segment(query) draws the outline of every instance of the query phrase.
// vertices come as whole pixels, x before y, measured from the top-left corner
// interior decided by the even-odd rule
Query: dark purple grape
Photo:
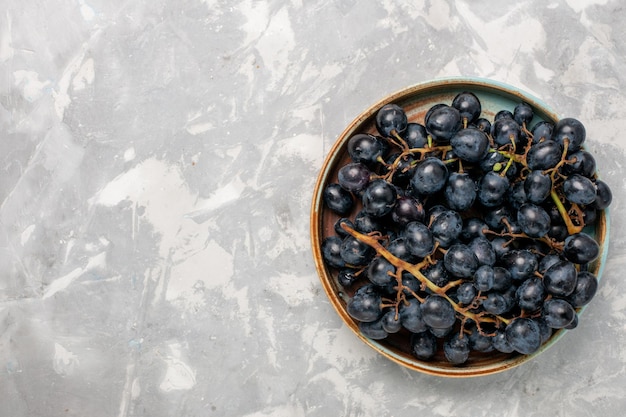
[[[358,327],[361,334],[370,339],[375,340],[381,340],[387,338],[388,334],[383,327],[382,318],[373,322],[359,322]]]
[[[543,275],[543,282],[546,289],[550,294],[563,297],[571,294],[576,287],[577,279],[577,271],[574,264],[568,261],[563,260],[555,263],[548,268]]]
[[[321,248],[322,250],[322,257],[326,264],[332,267],[337,268],[343,268],[346,264],[344,260],[342,259],[341,254],[342,239],[337,236],[329,236],[323,240]]]
[[[395,131],[399,136],[406,130],[408,123],[407,117],[405,111],[399,106],[395,104],[385,104],[377,113],[375,123],[377,131],[384,137],[392,137]]]
[[[400,304],[399,311],[399,317],[403,327],[413,333],[419,333],[427,330],[427,326],[422,317],[421,304],[418,299],[412,298],[405,303]]]
[[[356,230],[360,232],[365,234],[377,231],[383,231],[383,227],[379,219],[372,216],[365,212],[366,211],[360,210],[356,215],[354,219],[354,225]]]
[[[464,161],[472,163],[479,163],[488,153],[490,144],[486,133],[476,128],[469,127],[459,130],[450,140],[450,144],[455,154]]]
[[[529,311],[535,311],[541,308],[546,295],[546,290],[542,280],[537,277],[531,277],[522,282],[522,283],[518,288],[516,292],[516,300],[519,307],[524,310]]]
[[[464,220],[461,236],[465,241],[469,241],[477,237],[485,237],[485,230],[488,228],[484,220],[478,217],[469,217]]]
[[[338,274],[337,279],[340,285],[344,287],[349,287],[355,283],[359,279],[360,275],[358,274],[356,270],[349,268],[341,268]]]
[[[476,128],[488,134],[491,132],[491,123],[488,119],[484,118],[480,118],[476,120],[474,124]]]
[[[479,266],[477,257],[469,246],[462,244],[453,244],[447,251],[444,256],[444,265],[447,271],[459,278],[469,278],[473,276]]]
[[[402,327],[402,325],[399,314],[396,314],[395,309],[390,309],[384,313],[380,320],[384,331],[390,334],[396,333],[400,331]]]
[[[581,271],[578,275],[575,289],[568,298],[571,304],[576,308],[584,306],[590,302],[596,294],[598,286],[598,280],[596,276],[587,271]]]
[[[454,365],[459,365],[464,363],[468,360],[470,352],[469,338],[462,333],[453,333],[444,340],[443,349],[444,355],[449,362]]]
[[[487,265],[491,266],[495,265],[496,261],[496,254],[490,242],[486,237],[482,236],[478,236],[470,241],[469,246],[472,251],[476,257],[480,265]]]
[[[459,112],[462,120],[467,124],[471,123],[478,119],[481,113],[482,109],[480,101],[476,95],[471,92],[466,91],[460,93],[455,96],[451,104],[452,107],[456,108]]]
[[[511,225],[514,221],[511,216],[511,213],[507,206],[501,206],[489,209],[484,212],[484,220],[491,230],[496,231],[501,231]]]
[[[551,266],[557,263],[563,259],[558,255],[556,254],[548,254],[541,258],[541,259],[538,266],[538,271],[540,274],[544,274],[547,269]]]
[[[453,210],[462,211],[468,210],[473,204],[475,200],[477,191],[477,185],[468,173],[462,173],[452,172],[447,180],[447,184],[444,190],[444,194],[448,207]]]
[[[463,225],[463,221],[458,212],[451,210],[447,210],[440,214],[432,221],[430,229],[434,238],[438,241],[441,247],[448,248],[460,235]]]
[[[437,350],[437,341],[434,335],[427,331],[425,331],[420,333],[416,333],[411,336],[411,350],[413,355],[417,358],[421,360],[429,360],[436,354]]]
[[[491,342],[493,347],[498,351],[504,353],[511,353],[515,350],[508,341],[504,330],[498,330],[492,338]]]
[[[563,328],[570,324],[574,319],[576,312],[574,308],[570,303],[563,299],[553,298],[545,301],[542,310],[542,317],[550,328],[557,329]]]
[[[519,282],[528,278],[534,274],[538,267],[538,258],[533,252],[523,249],[516,249],[504,254],[502,258],[502,264],[510,273],[513,280]]]
[[[513,300],[509,300],[505,294],[497,292],[489,292],[486,297],[482,302],[482,306],[485,311],[492,314],[497,315],[503,314],[510,310],[513,305]]]
[[[436,294],[433,294],[426,297],[424,301],[421,305],[422,315],[424,321],[429,327],[442,329],[452,327],[456,320],[455,311],[454,309],[448,300],[441,296]]]
[[[456,296],[459,303],[467,305],[471,304],[474,300],[477,294],[476,287],[470,282],[465,282],[457,287]]]
[[[487,207],[495,207],[501,205],[504,200],[505,195],[509,189],[509,181],[507,177],[504,177],[495,172],[491,171],[486,173],[479,182],[477,197],[481,204]]]
[[[533,135],[533,143],[538,143],[543,140],[551,139],[553,134],[554,126],[553,122],[545,121],[540,121],[535,124],[531,130],[531,134]]]
[[[528,202],[525,190],[525,180],[520,180],[515,182],[511,186],[510,193],[507,194],[506,199],[509,204],[512,208],[516,210],[520,208],[524,203]]]
[[[412,298],[421,290],[421,282],[414,277],[413,275],[406,271],[403,271],[402,276],[403,293],[407,299]]]
[[[578,264],[586,264],[596,259],[599,254],[599,244],[590,236],[584,232],[580,232],[569,236],[565,239],[564,244],[563,253],[566,258],[572,262]]]
[[[478,268],[474,274],[473,279],[473,284],[478,291],[485,292],[491,290],[493,287],[495,282],[494,271],[492,267],[488,265],[483,265]]]
[[[542,207],[531,203],[526,203],[519,208],[517,215],[517,222],[525,234],[533,238],[539,238],[544,236],[549,232],[551,224],[549,215]]]
[[[507,341],[514,350],[522,354],[531,354],[537,351],[541,345],[541,331],[537,322],[533,319],[519,317],[512,320],[507,326],[505,332]]]
[[[559,242],[562,242],[569,234],[569,232],[566,225],[560,224],[551,224],[550,229],[547,235],[551,238]]]
[[[343,217],[337,220],[334,225],[334,230],[337,236],[343,238],[347,236],[348,236],[348,234],[342,227],[344,224],[348,226],[352,229],[355,229],[355,225],[353,223],[349,218]]]
[[[503,119],[514,119],[514,116],[512,112],[508,110],[504,109],[502,109],[495,114],[494,118],[494,122]]]
[[[426,267],[422,270],[422,274],[430,281],[439,287],[442,287],[449,283],[450,278],[447,270],[444,265],[443,261],[439,260],[433,264]]]
[[[425,127],[423,125],[416,123],[408,123],[407,127],[401,136],[405,140],[410,149],[419,148],[424,148],[428,142],[428,134]]]
[[[386,142],[380,138],[369,134],[356,134],[349,139],[348,144],[348,152],[353,162],[362,163],[369,166],[382,160],[388,148],[388,146]]]
[[[398,258],[410,263],[414,263],[418,260],[410,251],[405,237],[399,237],[394,239],[388,244],[387,249],[389,252]]]
[[[594,184],[590,179],[579,174],[573,174],[566,179],[563,183],[563,194],[568,201],[575,204],[586,205],[593,203],[596,198],[596,189]]]
[[[361,322],[373,322],[379,319],[382,314],[382,298],[380,292],[372,285],[364,285],[357,290],[352,298],[350,298],[347,304],[347,313],[353,318]]]
[[[363,210],[368,214],[375,217],[382,217],[390,213],[394,208],[397,198],[397,192],[395,186],[382,179],[376,179],[368,184],[364,191],[362,198]]]
[[[343,188],[337,183],[327,185],[323,193],[323,198],[326,205],[334,212],[340,215],[346,215],[353,209],[354,201],[351,193]]]
[[[471,350],[485,353],[490,352],[494,350],[492,343],[492,336],[488,335],[482,334],[474,327],[468,335]]]
[[[343,166],[338,173],[338,182],[342,188],[348,191],[357,193],[365,189],[370,180],[370,177],[372,173],[367,166],[361,163],[350,163]]]
[[[379,256],[375,256],[371,261],[368,266],[367,271],[367,276],[370,282],[376,285],[383,287],[396,282],[396,278],[393,274],[395,273],[396,269],[391,263],[384,258]]]
[[[541,170],[533,170],[528,175],[524,181],[524,190],[527,201],[534,204],[541,204],[550,196],[553,184],[550,176],[546,174]]]
[[[520,143],[521,131],[519,124],[512,118],[503,118],[495,121],[492,125],[491,135],[498,146],[511,145],[515,144],[516,148]]]
[[[434,246],[434,238],[430,229],[422,223],[417,221],[409,223],[405,228],[404,233],[406,244],[409,251],[411,253],[415,256],[422,258],[432,253]]]
[[[543,140],[545,141],[532,145],[526,157],[527,166],[532,170],[546,170],[555,167],[561,160],[563,151],[561,145],[554,141],[550,140]]]
[[[448,170],[444,163],[440,159],[433,157],[427,157],[417,165],[415,172],[410,182],[413,190],[421,195],[430,195],[442,190],[446,183],[448,176]]]
[[[515,106],[513,113],[514,119],[517,123],[521,126],[521,125],[528,126],[534,116],[534,112],[532,107],[528,103],[522,102]]]
[[[595,182],[596,188],[596,197],[593,204],[593,207],[598,210],[603,210],[607,208],[611,204],[612,200],[612,192],[608,184],[601,180],[597,179]]]
[[[568,152],[573,152],[578,150],[584,142],[586,137],[586,130],[583,124],[578,120],[574,118],[565,118],[558,121],[554,129],[552,140],[553,139],[562,146],[564,146],[565,142],[568,141]]]
[[[406,225],[411,222],[416,221],[420,222],[424,221],[425,215],[425,210],[423,205],[417,198],[409,196],[402,196],[398,198],[391,214],[393,222],[401,226]]]
[[[462,120],[459,112],[456,108],[445,105],[444,106],[440,106],[431,111],[425,118],[425,126],[427,130],[431,135],[434,141],[438,143],[448,143],[452,137],[462,126]]]
[[[374,256],[375,252],[370,246],[362,242],[351,236],[344,238],[341,245],[340,255],[346,265],[357,267],[367,265]]]
[[[585,177],[592,178],[596,171],[596,161],[592,154],[586,151],[581,149],[569,155],[564,165],[559,169],[563,174],[567,176],[574,174],[579,174]]]

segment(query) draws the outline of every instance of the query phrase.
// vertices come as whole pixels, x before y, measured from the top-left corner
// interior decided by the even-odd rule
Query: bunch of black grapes
[[[325,238],[322,244],[323,259],[343,288],[352,290],[346,309],[364,336],[375,340],[388,338],[392,334],[408,338],[412,355],[424,361],[442,353],[451,364],[463,364],[476,352],[535,353],[556,329],[574,329],[578,322],[577,312],[593,298],[599,285],[589,266],[599,255],[600,247],[590,233],[600,212],[611,203],[612,195],[606,183],[597,178],[595,158],[582,147],[587,133],[581,121],[570,117],[554,122],[543,120],[530,125],[535,116],[532,106],[521,101],[512,111],[502,110],[489,120],[482,116],[481,102],[473,92],[460,92],[450,104],[439,103],[428,110],[422,124],[408,121],[406,112],[396,104],[385,104],[375,115],[376,134],[357,133],[347,143],[350,162],[339,168],[337,181],[326,186],[322,194],[326,206],[336,214],[335,234]]]

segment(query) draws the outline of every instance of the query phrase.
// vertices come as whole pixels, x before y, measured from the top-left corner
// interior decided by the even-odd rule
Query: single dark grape
[[[561,161],[563,151],[561,145],[554,141],[550,140],[546,140],[533,145],[527,153],[526,160],[528,167],[532,170],[545,170],[553,168]]]
[[[474,300],[477,295],[477,291],[475,286],[470,282],[465,282],[457,287],[456,296],[459,303],[467,305],[471,304]]]
[[[351,236],[347,236],[342,242],[340,251],[340,255],[346,265],[358,267],[367,265],[373,257],[376,252],[368,245]]]
[[[363,211],[375,217],[382,217],[390,213],[394,208],[397,198],[397,192],[395,186],[382,179],[376,179],[368,184],[364,191],[362,199]]]
[[[477,192],[477,186],[474,180],[466,173],[462,173],[452,172],[447,180],[447,184],[444,190],[444,194],[448,207],[453,210],[462,211],[468,210],[473,204],[475,200]]]
[[[563,194],[567,200],[575,204],[586,205],[593,203],[596,198],[596,189],[592,180],[579,174],[573,174],[566,179],[563,183]]]
[[[564,242],[563,253],[566,258],[572,262],[579,264],[586,264],[596,259],[599,254],[599,244],[590,236],[584,232],[580,232],[567,237]]]
[[[498,351],[504,353],[511,353],[515,350],[508,341],[504,329],[496,331],[496,333],[492,338],[491,342],[493,347]]]
[[[542,257],[539,263],[538,267],[538,271],[540,274],[544,274],[550,266],[551,266],[557,263],[563,259],[557,254],[553,253],[552,254],[548,254]]]
[[[421,304],[417,299],[413,298],[406,303],[401,303],[399,309],[399,318],[403,327],[413,333],[419,333],[427,330],[427,326],[422,317]]]
[[[384,157],[388,147],[387,142],[381,138],[368,134],[359,133],[351,137],[348,142],[348,152],[353,162],[362,163],[367,165],[371,165],[377,162]]]
[[[596,276],[587,271],[581,271],[578,275],[575,290],[569,295],[568,299],[573,306],[577,308],[588,304],[596,294],[598,286],[598,280]]]
[[[512,249],[511,241],[509,238],[502,236],[495,236],[491,241],[492,246],[496,255],[496,259],[498,260],[502,259],[505,254],[509,253]]]
[[[490,290],[494,287],[495,280],[493,267],[487,265],[483,265],[478,268],[474,274],[473,279],[473,284],[478,291],[485,292]]]
[[[566,163],[560,167],[560,172],[567,176],[574,174],[579,174],[585,177],[592,178],[596,171],[596,163],[595,159],[591,153],[582,149],[581,149],[567,156]]]
[[[555,263],[548,268],[543,275],[543,282],[547,291],[552,295],[564,297],[572,293],[576,287],[577,277],[577,271],[575,265],[571,262],[563,260]]]
[[[514,145],[517,147],[520,143],[521,130],[519,125],[513,118],[503,118],[495,121],[492,125],[492,129],[491,134],[497,146]]]
[[[348,236],[348,234],[342,227],[344,224],[352,229],[356,229],[354,224],[349,218],[343,217],[337,220],[334,225],[334,230],[337,236],[343,238],[347,236]]]
[[[546,200],[550,196],[552,189],[552,178],[541,170],[533,170],[528,175],[524,181],[524,187],[525,195],[529,203],[540,204]]]
[[[395,131],[399,136],[406,130],[408,123],[407,117],[405,111],[399,106],[395,104],[385,104],[377,113],[375,123],[377,131],[384,137],[392,137]]]
[[[601,180],[597,179],[595,182],[596,190],[596,197],[593,204],[594,208],[598,210],[603,210],[607,208],[611,204],[612,200],[612,192],[610,188],[607,183]]]
[[[425,215],[425,210],[423,205],[419,199],[409,196],[400,196],[397,200],[391,213],[393,222],[401,226],[406,225],[411,222],[416,221],[420,222],[424,221]]]
[[[502,264],[511,274],[512,280],[520,282],[533,275],[536,270],[537,272],[538,264],[538,258],[533,252],[523,249],[516,249],[504,254],[502,258]]]
[[[444,355],[450,364],[459,365],[464,363],[469,359],[470,349],[469,338],[462,333],[453,333],[444,340],[443,349]]]
[[[401,330],[402,326],[401,320],[399,314],[396,313],[395,309],[390,309],[384,313],[380,320],[383,328],[387,333],[391,334],[399,332]]]
[[[497,207],[489,209],[484,212],[484,220],[491,230],[496,231],[501,231],[509,227],[514,221],[514,220],[508,207],[504,205]]]
[[[346,215],[351,211],[354,205],[354,201],[351,193],[347,191],[338,184],[336,182],[325,187],[323,194],[323,198],[326,205],[334,212],[340,215]]]
[[[475,121],[474,125],[476,128],[488,134],[491,132],[491,123],[488,119],[484,118],[479,118]]]
[[[447,210],[440,214],[432,221],[430,229],[434,238],[438,241],[441,247],[448,248],[460,235],[463,225],[463,221],[459,213],[453,210]]]
[[[545,298],[547,294],[542,280],[537,277],[531,277],[522,282],[522,283],[518,288],[516,292],[516,300],[519,307],[524,310],[529,311],[535,311],[542,307]]]
[[[531,132],[533,136],[533,143],[538,143],[543,140],[551,139],[553,134],[554,126],[553,122],[545,121],[539,121],[532,127]]]
[[[446,252],[444,256],[444,265],[447,271],[459,278],[471,278],[479,267],[478,259],[470,247],[464,244],[453,244]]]
[[[410,222],[406,227],[404,233],[408,250],[415,256],[422,258],[432,253],[435,241],[431,231],[425,224],[415,221],[417,222]]]
[[[542,317],[550,328],[557,329],[563,328],[570,324],[574,319],[576,312],[574,308],[570,303],[563,299],[553,298],[545,301],[542,310]]]
[[[368,266],[367,271],[367,276],[370,282],[374,284],[382,287],[396,282],[396,278],[393,274],[395,273],[396,269],[391,263],[384,258],[379,256],[375,256],[371,261]]]
[[[515,106],[513,113],[514,119],[520,126],[525,125],[523,126],[528,126],[534,116],[534,112],[532,107],[528,103],[522,102]]]
[[[549,232],[551,224],[549,215],[542,207],[531,203],[525,203],[519,209],[517,215],[517,221],[523,232],[530,237],[535,238],[539,238],[544,236]]]
[[[512,279],[511,275],[509,271],[503,267],[499,266],[493,266],[494,279],[494,283],[492,289],[492,290],[497,291],[504,291],[509,288],[512,284]]]
[[[478,236],[470,241],[469,246],[472,251],[476,257],[480,265],[486,265],[491,266],[495,265],[496,261],[496,254],[490,242],[486,237],[482,236]]]
[[[478,163],[487,155],[490,145],[489,140],[485,132],[475,128],[470,127],[459,130],[450,140],[450,145],[457,156],[464,161],[472,163]]]
[[[477,237],[485,237],[485,230],[488,229],[487,225],[481,218],[477,217],[469,217],[464,220],[461,236],[465,241],[469,241]]]
[[[363,210],[360,210],[356,215],[354,219],[354,225],[356,230],[360,232],[365,234],[378,231],[381,232],[384,230],[381,220],[367,213]]]
[[[537,322],[533,319],[519,317],[512,320],[506,327],[505,333],[507,341],[514,350],[522,354],[531,354],[537,351],[541,345],[541,331]]]
[[[426,115],[425,122],[425,126],[427,130],[431,135],[434,141],[440,144],[449,142],[452,137],[462,126],[462,121],[461,116],[458,110],[451,106],[443,105],[445,106],[439,106]]]
[[[482,109],[480,101],[476,95],[471,92],[466,91],[460,93],[455,96],[451,104],[451,106],[455,108],[459,111],[461,118],[465,124],[471,123],[478,119],[481,113]]]
[[[366,337],[373,340],[380,340],[385,339],[388,335],[383,326],[382,319],[371,322],[359,322],[358,326],[360,333]]]
[[[586,137],[586,130],[583,124],[578,120],[574,118],[565,118],[558,121],[554,129],[552,139],[554,140],[562,146],[565,146],[565,142],[568,142],[568,152],[573,152],[578,150],[584,142]]]
[[[415,172],[410,182],[412,189],[419,194],[424,195],[430,195],[442,190],[446,183],[448,176],[448,170],[444,163],[440,159],[433,157],[427,157],[417,165]]]
[[[418,123],[408,123],[406,130],[402,133],[402,137],[406,142],[410,149],[418,148],[424,148],[428,142],[428,134],[425,127]]]
[[[421,304],[422,316],[427,325],[432,328],[447,328],[453,325],[456,321],[455,312],[450,302],[440,295],[433,294],[426,297],[423,303]]]
[[[349,163],[340,168],[338,175],[338,182],[341,187],[348,191],[357,193],[365,189],[370,180],[372,173],[367,166],[361,163]]]
[[[449,282],[450,278],[447,269],[442,261],[438,260],[433,264],[428,266],[422,270],[423,275],[430,281],[439,287],[445,286]]]
[[[388,251],[395,256],[400,259],[410,263],[413,263],[418,261],[417,257],[413,255],[410,251],[405,237],[401,236],[391,240],[387,247]]]
[[[506,176],[502,176],[495,172],[491,171],[486,173],[479,182],[478,189],[477,198],[480,203],[486,207],[495,207],[501,205],[504,200],[505,195],[509,189],[509,181]]]
[[[468,333],[469,342],[471,350],[479,352],[490,352],[494,350],[492,343],[492,336],[480,333],[477,328],[473,328],[469,334]]]
[[[341,268],[338,274],[337,279],[340,285],[344,287],[349,287],[355,283],[360,277],[360,276],[356,270],[349,268]]]
[[[482,302],[482,306],[485,311],[492,314],[499,315],[505,313],[510,310],[513,305],[513,300],[508,298],[506,294],[497,292],[489,292],[486,297]]]
[[[379,319],[382,314],[382,298],[380,294],[373,285],[364,285],[357,290],[352,298],[350,298],[347,304],[347,311],[350,316],[356,320],[363,322],[373,322]]]
[[[344,260],[342,259],[341,254],[342,239],[337,236],[329,236],[323,240],[321,248],[322,250],[322,257],[326,264],[332,267],[337,268],[343,268],[346,264]]]
[[[417,358],[421,360],[429,360],[436,354],[437,350],[437,341],[434,335],[427,331],[424,331],[420,333],[416,333],[411,336],[411,348],[413,355]]]
[[[494,118],[494,122],[503,119],[513,119],[514,117],[513,113],[511,111],[504,109],[502,109],[495,114]]]

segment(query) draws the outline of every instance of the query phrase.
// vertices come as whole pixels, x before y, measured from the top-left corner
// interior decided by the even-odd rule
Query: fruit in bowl
[[[422,84],[393,95],[368,109],[344,131],[326,159],[314,195],[311,226],[314,256],[323,286],[341,317],[361,339],[384,355],[412,369],[444,376],[473,376],[501,371],[526,361],[559,339],[565,330],[577,327],[579,314],[595,295],[606,249],[607,210],[612,198],[609,186],[597,176],[594,157],[584,148],[586,129],[576,117],[560,118],[536,98],[505,85],[483,80],[451,79]]]

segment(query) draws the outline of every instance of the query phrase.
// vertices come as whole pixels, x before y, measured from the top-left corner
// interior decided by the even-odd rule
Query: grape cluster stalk
[[[587,134],[583,123],[572,117],[553,122],[539,119],[530,105],[520,101],[512,111],[503,108],[490,120],[483,116],[479,96],[467,90],[456,95],[451,103],[437,103],[426,112],[423,124],[409,121],[405,110],[392,102],[381,107],[375,115],[376,134],[358,133],[348,139],[349,162],[339,169],[336,182],[327,185],[322,193],[325,206],[340,217],[334,227],[335,233],[322,241],[322,256],[327,266],[335,271],[340,286],[354,290],[345,308],[367,338],[379,340],[396,333],[405,337],[415,358],[428,361],[441,353],[452,365],[462,365],[477,353],[533,354],[549,339],[555,329],[574,329],[578,324],[578,310],[591,301],[597,291],[598,279],[589,271],[601,248],[590,232],[601,213],[612,201],[611,187],[597,177],[595,159],[583,146]]]

